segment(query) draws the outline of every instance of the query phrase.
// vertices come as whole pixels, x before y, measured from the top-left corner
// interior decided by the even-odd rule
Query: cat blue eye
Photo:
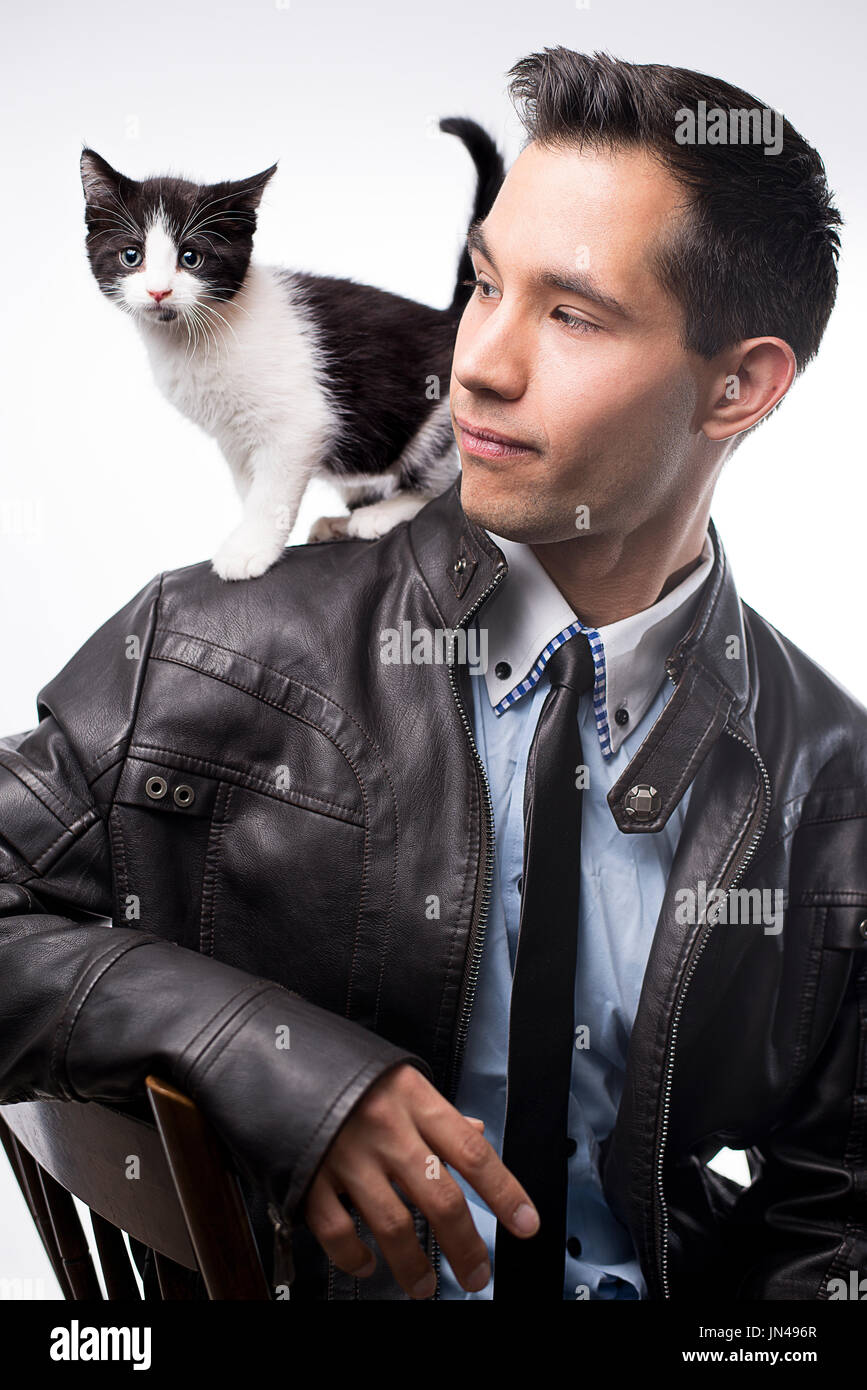
[[[189,248],[182,252],[180,259],[183,266],[188,269],[197,268],[202,262],[204,258],[202,252]]]
[[[133,247],[128,247],[123,249],[119,253],[119,257],[123,265],[131,268],[142,264],[143,258],[141,251]]]

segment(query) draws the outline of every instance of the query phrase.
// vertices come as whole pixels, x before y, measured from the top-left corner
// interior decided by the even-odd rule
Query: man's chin
[[[543,543],[574,536],[571,520],[556,512],[551,516],[536,494],[491,483],[490,477],[475,478],[470,471],[464,469],[461,482],[461,504],[467,518],[476,525],[493,534],[513,541],[525,543]]]

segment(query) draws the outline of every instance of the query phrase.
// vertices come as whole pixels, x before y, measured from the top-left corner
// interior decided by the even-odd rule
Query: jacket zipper
[[[450,658],[448,672],[453,696],[480,778],[483,794],[484,816],[484,876],[478,913],[471,925],[467,958],[461,993],[461,1003],[454,1051],[445,1097],[453,1102],[466,1041],[476,986],[480,969],[493,881],[493,856],[491,850],[494,829],[491,793],[485,767],[477,748],[471,723],[454,675],[454,661]],[[507,568],[502,566],[495,573],[491,582],[468,612],[458,621],[457,628],[464,628],[470,621],[507,572]],[[438,1301],[440,1293],[440,1250],[435,1236],[431,1230],[436,1287],[433,1301]],[[454,657],[454,643],[449,657]]]
[[[678,1028],[687,990],[701,955],[709,939],[714,922],[706,923],[706,929],[693,956],[675,1007],[668,1050],[664,1084],[663,1107],[657,1132],[656,1185],[659,1207],[657,1258],[659,1275],[664,1299],[670,1299],[668,1275],[668,1215],[664,1193],[663,1169]],[[748,748],[761,775],[764,794],[761,820],[741,862],[725,890],[729,892],[740,880],[752,859],[764,833],[770,813],[771,797],[770,779],[765,765],[757,750],[744,736],[726,726],[724,732]],[[672,668],[666,667],[669,677],[676,683]]]

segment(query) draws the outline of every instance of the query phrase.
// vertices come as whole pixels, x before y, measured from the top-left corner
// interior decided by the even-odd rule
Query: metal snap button
[[[661,798],[656,788],[647,784],[637,784],[629,790],[625,798],[625,806],[626,814],[639,820],[648,820],[653,818],[659,811],[661,804]]]
[[[863,919],[860,923],[858,927],[858,931],[863,940],[864,939],[867,940],[867,919]]]
[[[467,565],[467,561],[466,557],[462,555],[456,561],[453,568],[456,573],[461,574],[466,570]]]
[[[186,784],[178,784],[173,791],[173,798],[176,804],[181,807],[186,807],[192,804],[195,798],[195,793],[192,787]]]
[[[146,794],[153,799],[160,799],[165,796],[168,790],[168,784],[165,778],[158,776],[152,776],[147,781],[145,785]]]

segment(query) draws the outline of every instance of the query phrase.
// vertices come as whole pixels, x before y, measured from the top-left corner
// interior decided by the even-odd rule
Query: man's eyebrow
[[[613,296],[602,290],[592,275],[581,271],[567,272],[547,270],[539,270],[534,277],[539,284],[579,296],[624,319],[630,321],[634,319],[634,312]],[[470,224],[465,243],[468,251],[478,251],[496,269],[496,265],[480,219]]]

